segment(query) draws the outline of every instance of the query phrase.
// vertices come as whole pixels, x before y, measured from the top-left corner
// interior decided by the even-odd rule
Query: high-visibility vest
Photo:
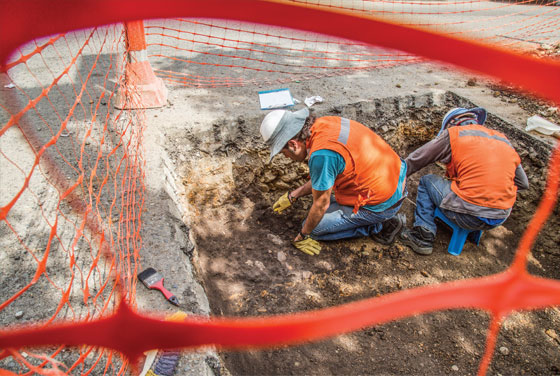
[[[508,209],[512,207],[516,199],[517,188],[514,182],[516,168],[520,163],[520,158],[505,135],[500,132],[475,124],[448,128],[450,141],[452,157],[447,166],[447,176],[452,179],[451,189],[465,201],[480,206],[499,209]]]
[[[336,177],[333,189],[336,200],[339,204],[354,207],[354,213],[360,207],[366,205],[376,205],[382,203],[391,197],[397,189],[402,160],[383,139],[367,127],[357,122],[344,118],[331,116],[318,118],[311,127],[311,135],[307,141],[307,147],[312,155],[315,150],[326,149],[339,153],[344,159],[346,165],[344,171]]]

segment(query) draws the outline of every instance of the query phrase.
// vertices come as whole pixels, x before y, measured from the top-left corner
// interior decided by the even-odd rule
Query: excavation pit
[[[486,125],[505,133],[520,155],[530,183],[530,189],[519,193],[512,215],[503,225],[484,233],[479,246],[467,242],[461,256],[453,256],[446,252],[451,233],[439,225],[433,253],[430,257],[420,257],[398,242],[390,246],[382,246],[368,238],[323,242],[321,254],[313,257],[301,253],[291,245],[311,204],[310,198],[299,200],[296,205],[280,215],[274,215],[271,206],[280,195],[303,184],[307,176],[307,167],[280,156],[267,165],[269,151],[257,132],[262,118],[225,120],[216,123],[208,130],[175,135],[168,151],[182,186],[179,192],[191,238],[196,246],[191,255],[215,316],[265,316],[320,309],[415,287],[494,274],[504,270],[511,264],[520,238],[533,215],[544,190],[550,146],[490,113]],[[234,375],[307,374],[443,374],[457,367],[460,374],[476,374],[484,350],[489,318],[485,312],[470,310],[448,310],[407,318],[310,344],[259,351],[221,353],[226,366]],[[333,115],[346,117],[363,123],[380,135],[403,157],[436,136],[442,116],[452,107],[475,107],[473,103],[450,92],[363,101],[347,106],[315,110],[317,116]],[[544,333],[560,324],[560,314],[552,310],[514,314],[507,319],[499,336],[490,373],[521,374],[529,369],[536,374],[553,374],[560,363],[542,362],[544,353],[560,361],[558,343]],[[560,276],[558,214],[557,208],[538,237],[529,260],[529,272],[557,280]],[[409,199],[405,201],[402,210],[411,224],[419,177],[431,173],[444,175],[444,167],[434,164],[411,176],[408,183]],[[508,349],[509,357],[498,351],[502,346]]]

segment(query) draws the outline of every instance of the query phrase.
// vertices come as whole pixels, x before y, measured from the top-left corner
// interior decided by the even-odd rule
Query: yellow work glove
[[[292,205],[293,201],[295,201],[295,199],[290,200],[289,193],[290,192],[287,192],[282,196],[274,203],[273,208],[274,212],[279,213],[280,213]]]
[[[304,240],[296,241],[292,242],[292,243],[296,248],[305,253],[312,256],[315,255],[319,255],[320,251],[321,251],[321,247],[320,243],[308,236],[307,236],[302,239]]]

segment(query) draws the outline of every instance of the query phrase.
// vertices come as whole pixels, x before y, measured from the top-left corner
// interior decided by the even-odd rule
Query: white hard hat
[[[302,129],[309,114],[308,108],[303,108],[303,109],[293,112],[285,110],[275,110],[266,115],[261,124],[260,131],[264,141],[271,147],[270,161],[278,153],[282,150],[289,140],[296,136]]]
[[[275,110],[267,114],[263,120],[261,124],[260,131],[263,138],[265,142],[269,142],[268,141],[276,129],[285,113],[288,112],[285,110]]]

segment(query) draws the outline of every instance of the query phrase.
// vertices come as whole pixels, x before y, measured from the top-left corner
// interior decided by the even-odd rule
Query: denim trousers
[[[430,174],[422,177],[420,180],[417,192],[414,227],[419,226],[428,230],[435,235],[437,230],[435,222],[435,208],[439,207],[444,197],[451,192],[451,181],[443,178],[437,175]],[[477,217],[440,208],[443,214],[454,223],[462,228],[472,230],[487,230],[495,227],[499,225],[490,225],[484,222]]]
[[[395,216],[398,212],[403,202],[393,207],[381,212],[373,212],[364,208],[360,208],[357,213],[353,213],[353,207],[338,204],[332,195],[330,205],[320,222],[311,233],[312,238],[316,240],[335,240],[349,238],[368,236],[373,233],[377,233],[381,231],[383,222]]]

